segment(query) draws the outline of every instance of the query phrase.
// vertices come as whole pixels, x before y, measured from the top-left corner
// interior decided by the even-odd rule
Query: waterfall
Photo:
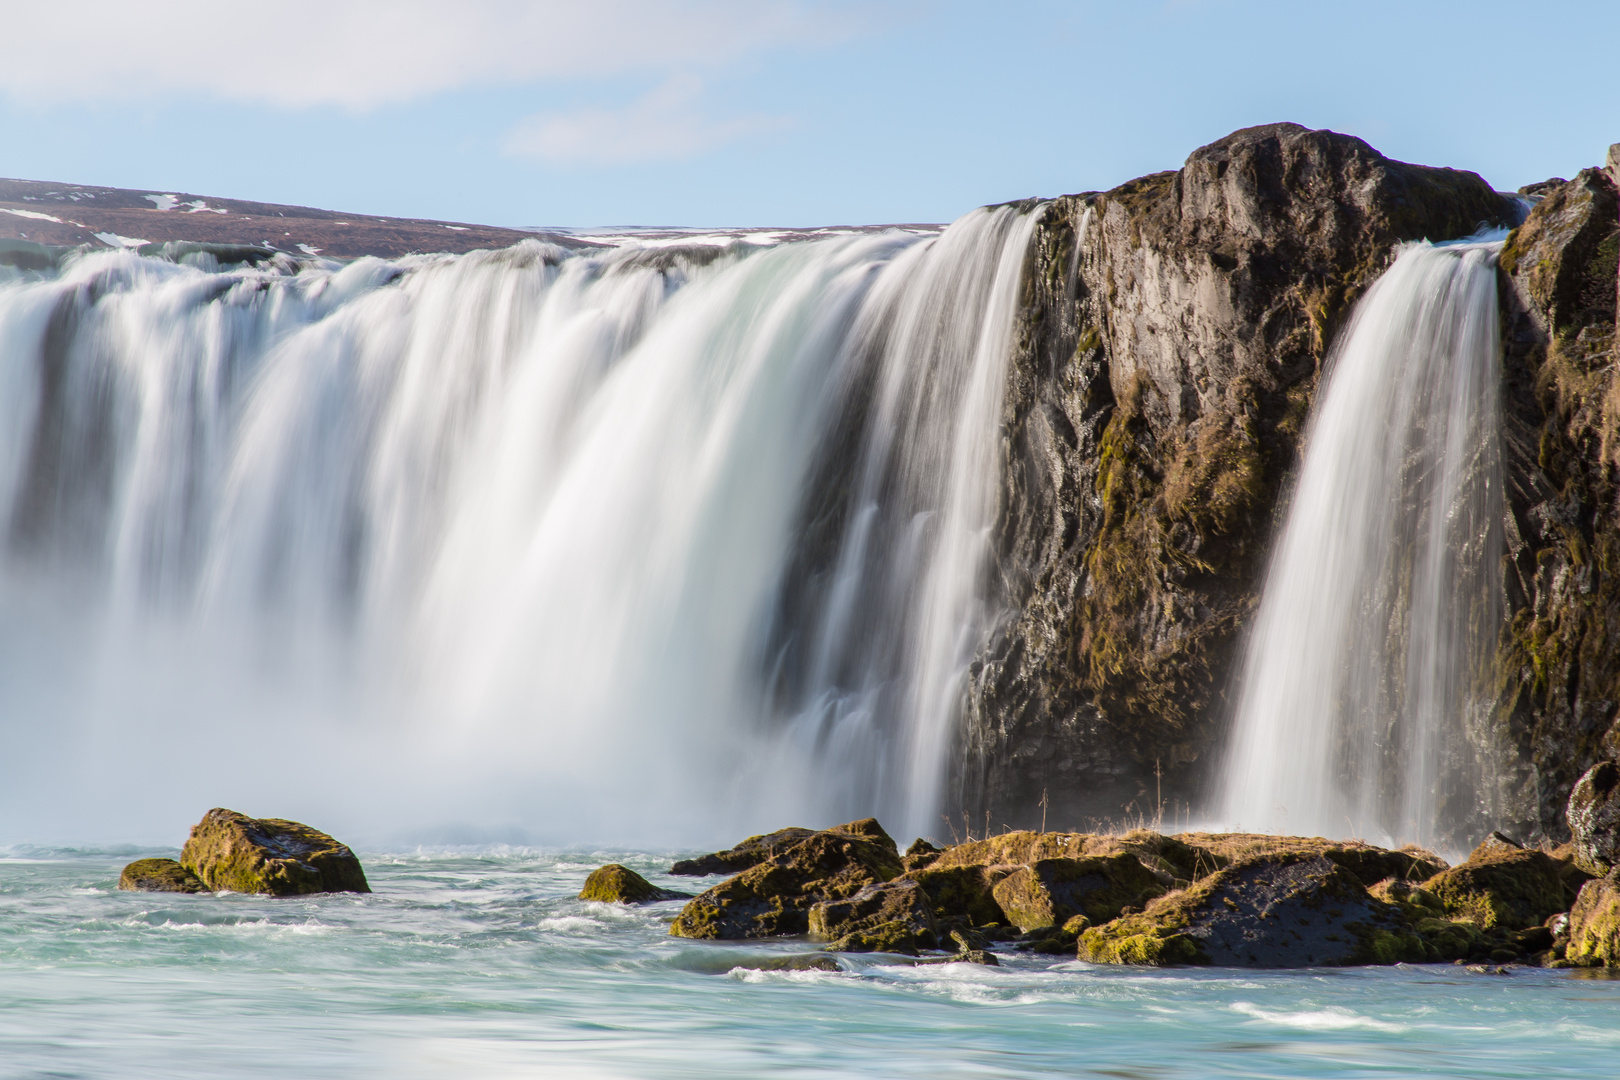
[[[881,812],[896,829],[923,830],[934,817],[967,661],[983,632],[982,579],[993,512],[1000,399],[1026,245],[1039,211],[1027,206],[975,211],[934,237],[892,230],[777,245],[576,253],[531,241],[503,251],[335,263],[310,260],[221,268],[205,254],[173,262],[121,253],[78,254],[56,271],[0,276],[0,783],[0,822],[26,836],[167,836],[210,804],[315,819],[361,834],[449,826],[546,838],[725,839],[733,829]]]
[[[1277,541],[1244,665],[1224,783],[1223,817],[1236,828],[1459,846],[1477,821],[1482,791],[1475,709],[1497,631],[1498,600],[1490,579],[1502,552],[1498,389],[1499,352],[1495,265],[1500,240],[1407,245],[1359,304],[1330,357],[1284,528]]]

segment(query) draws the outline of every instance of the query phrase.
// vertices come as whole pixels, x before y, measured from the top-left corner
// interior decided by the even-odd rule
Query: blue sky
[[[1285,119],[1359,135],[1392,157],[1475,170],[1502,189],[1596,165],[1620,134],[1620,74],[1614,69],[1620,2],[1594,0],[1550,7],[1490,2],[1273,3],[1241,0],[926,2],[919,0],[461,0],[457,3],[282,0],[273,5],[77,0],[70,9],[0,0],[0,175],[295,203],[358,212],[519,225],[805,225],[948,220],[979,204],[1111,186],[1145,172],[1177,167],[1191,150],[1239,127]]]

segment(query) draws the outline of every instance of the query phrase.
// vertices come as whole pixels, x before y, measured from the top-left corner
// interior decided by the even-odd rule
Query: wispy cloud
[[[702,81],[695,76],[681,73],[621,108],[590,107],[570,112],[537,114],[520,122],[508,133],[502,148],[510,156],[537,158],[559,163],[605,165],[675,160],[693,156],[741,139],[791,126],[790,118],[757,114],[722,117],[707,117],[702,108]]]
[[[866,25],[874,8],[847,0],[458,0],[279,0],[274,4],[222,4],[214,0],[167,0],[159,6],[123,0],[74,0],[69,17],[60,6],[42,3],[7,5],[0,27],[0,93],[41,104],[194,95],[276,107],[335,106],[358,110],[418,99],[458,88],[634,73],[702,70],[781,48],[815,47],[845,39]],[[872,0],[881,9],[891,0]]]

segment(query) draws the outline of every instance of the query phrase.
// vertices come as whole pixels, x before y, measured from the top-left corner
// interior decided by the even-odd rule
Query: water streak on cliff
[[[1331,357],[1285,526],[1278,540],[1246,659],[1224,785],[1224,817],[1241,827],[1299,834],[1352,835],[1444,845],[1477,825],[1481,792],[1483,678],[1499,622],[1499,600],[1490,580],[1502,551],[1496,241],[1409,245],[1363,299]]]

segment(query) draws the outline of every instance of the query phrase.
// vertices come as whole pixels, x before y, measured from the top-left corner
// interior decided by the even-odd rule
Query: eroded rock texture
[[[995,586],[1006,617],[972,672],[952,810],[973,822],[1034,826],[1045,809],[1054,827],[1146,816],[1196,799],[1220,745],[1239,634],[1256,605],[1266,552],[1328,346],[1351,306],[1406,240],[1456,238],[1517,217],[1518,207],[1471,173],[1396,163],[1355,137],[1281,124],[1243,130],[1194,152],[1181,170],[1144,177],[1105,193],[1067,196],[1046,207],[1031,248],[1018,336],[1008,376]]]

